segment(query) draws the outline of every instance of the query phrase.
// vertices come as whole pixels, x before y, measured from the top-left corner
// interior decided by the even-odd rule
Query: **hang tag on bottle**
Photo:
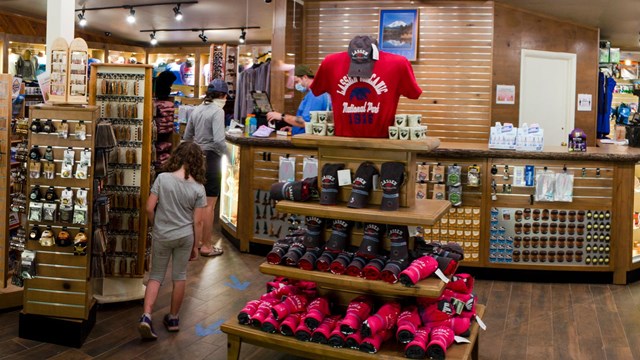
[[[475,317],[478,324],[482,330],[486,330],[487,328],[487,326],[486,325],[478,315],[475,316]]]
[[[339,170],[337,171],[338,179],[338,185],[341,186],[352,185],[351,174],[349,169],[342,169],[344,170]]]
[[[470,345],[471,341],[469,339],[459,336],[454,336],[454,341],[455,339],[456,344],[465,343],[469,343]]]
[[[437,276],[446,284],[447,283],[449,283],[449,278],[445,275],[444,274],[440,269],[436,269],[435,274]]]

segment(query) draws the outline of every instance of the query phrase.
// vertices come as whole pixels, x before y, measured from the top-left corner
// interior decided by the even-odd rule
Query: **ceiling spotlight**
[[[241,32],[241,34],[239,38],[239,42],[240,44],[244,44],[246,41],[246,33],[244,29],[242,29]]]
[[[180,9],[181,4],[179,2],[176,7],[173,8],[174,16],[175,16],[175,20],[179,21],[183,19],[183,15]]]
[[[202,41],[202,42],[206,43],[208,41],[208,37],[204,34],[204,30],[201,30],[201,34],[198,35],[198,36]]]
[[[154,30],[154,32],[150,34],[150,44],[154,46],[158,44],[158,40],[156,38],[156,33]]]
[[[132,6],[130,9],[129,15],[127,17],[127,22],[131,24],[135,23],[136,20],[135,15],[135,11]]]
[[[78,14],[79,24],[79,25],[83,27],[86,26],[87,22],[87,21],[85,17],[85,10],[82,10],[82,12]]]

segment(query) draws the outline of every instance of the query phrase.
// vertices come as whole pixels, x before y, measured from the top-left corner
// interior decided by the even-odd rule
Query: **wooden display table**
[[[381,351],[375,354],[371,354],[344,348],[334,348],[330,346],[311,342],[303,342],[291,337],[267,333],[252,327],[238,324],[236,319],[232,319],[221,326],[221,330],[227,334],[228,342],[228,349],[227,360],[239,359],[241,344],[244,342],[259,346],[289,353],[297,356],[310,357],[316,357],[322,359],[405,359],[402,345],[393,346],[388,342],[383,345]],[[471,327],[470,344],[454,344],[447,350],[446,359],[478,359],[479,333],[479,326],[477,322],[473,322]],[[485,305],[477,305],[477,313],[482,319],[485,309]]]

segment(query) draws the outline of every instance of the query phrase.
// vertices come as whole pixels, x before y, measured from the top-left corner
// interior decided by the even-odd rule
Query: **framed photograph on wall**
[[[387,52],[392,53],[406,57],[410,61],[415,61],[417,57],[417,52],[419,28],[419,9],[390,10],[380,10],[379,31],[379,49]]]

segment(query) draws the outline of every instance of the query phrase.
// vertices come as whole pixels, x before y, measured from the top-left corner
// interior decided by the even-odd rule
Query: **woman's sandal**
[[[211,251],[207,252],[200,251],[200,255],[204,257],[211,257],[218,256],[223,254],[223,250],[220,248],[216,247],[212,247]]]

